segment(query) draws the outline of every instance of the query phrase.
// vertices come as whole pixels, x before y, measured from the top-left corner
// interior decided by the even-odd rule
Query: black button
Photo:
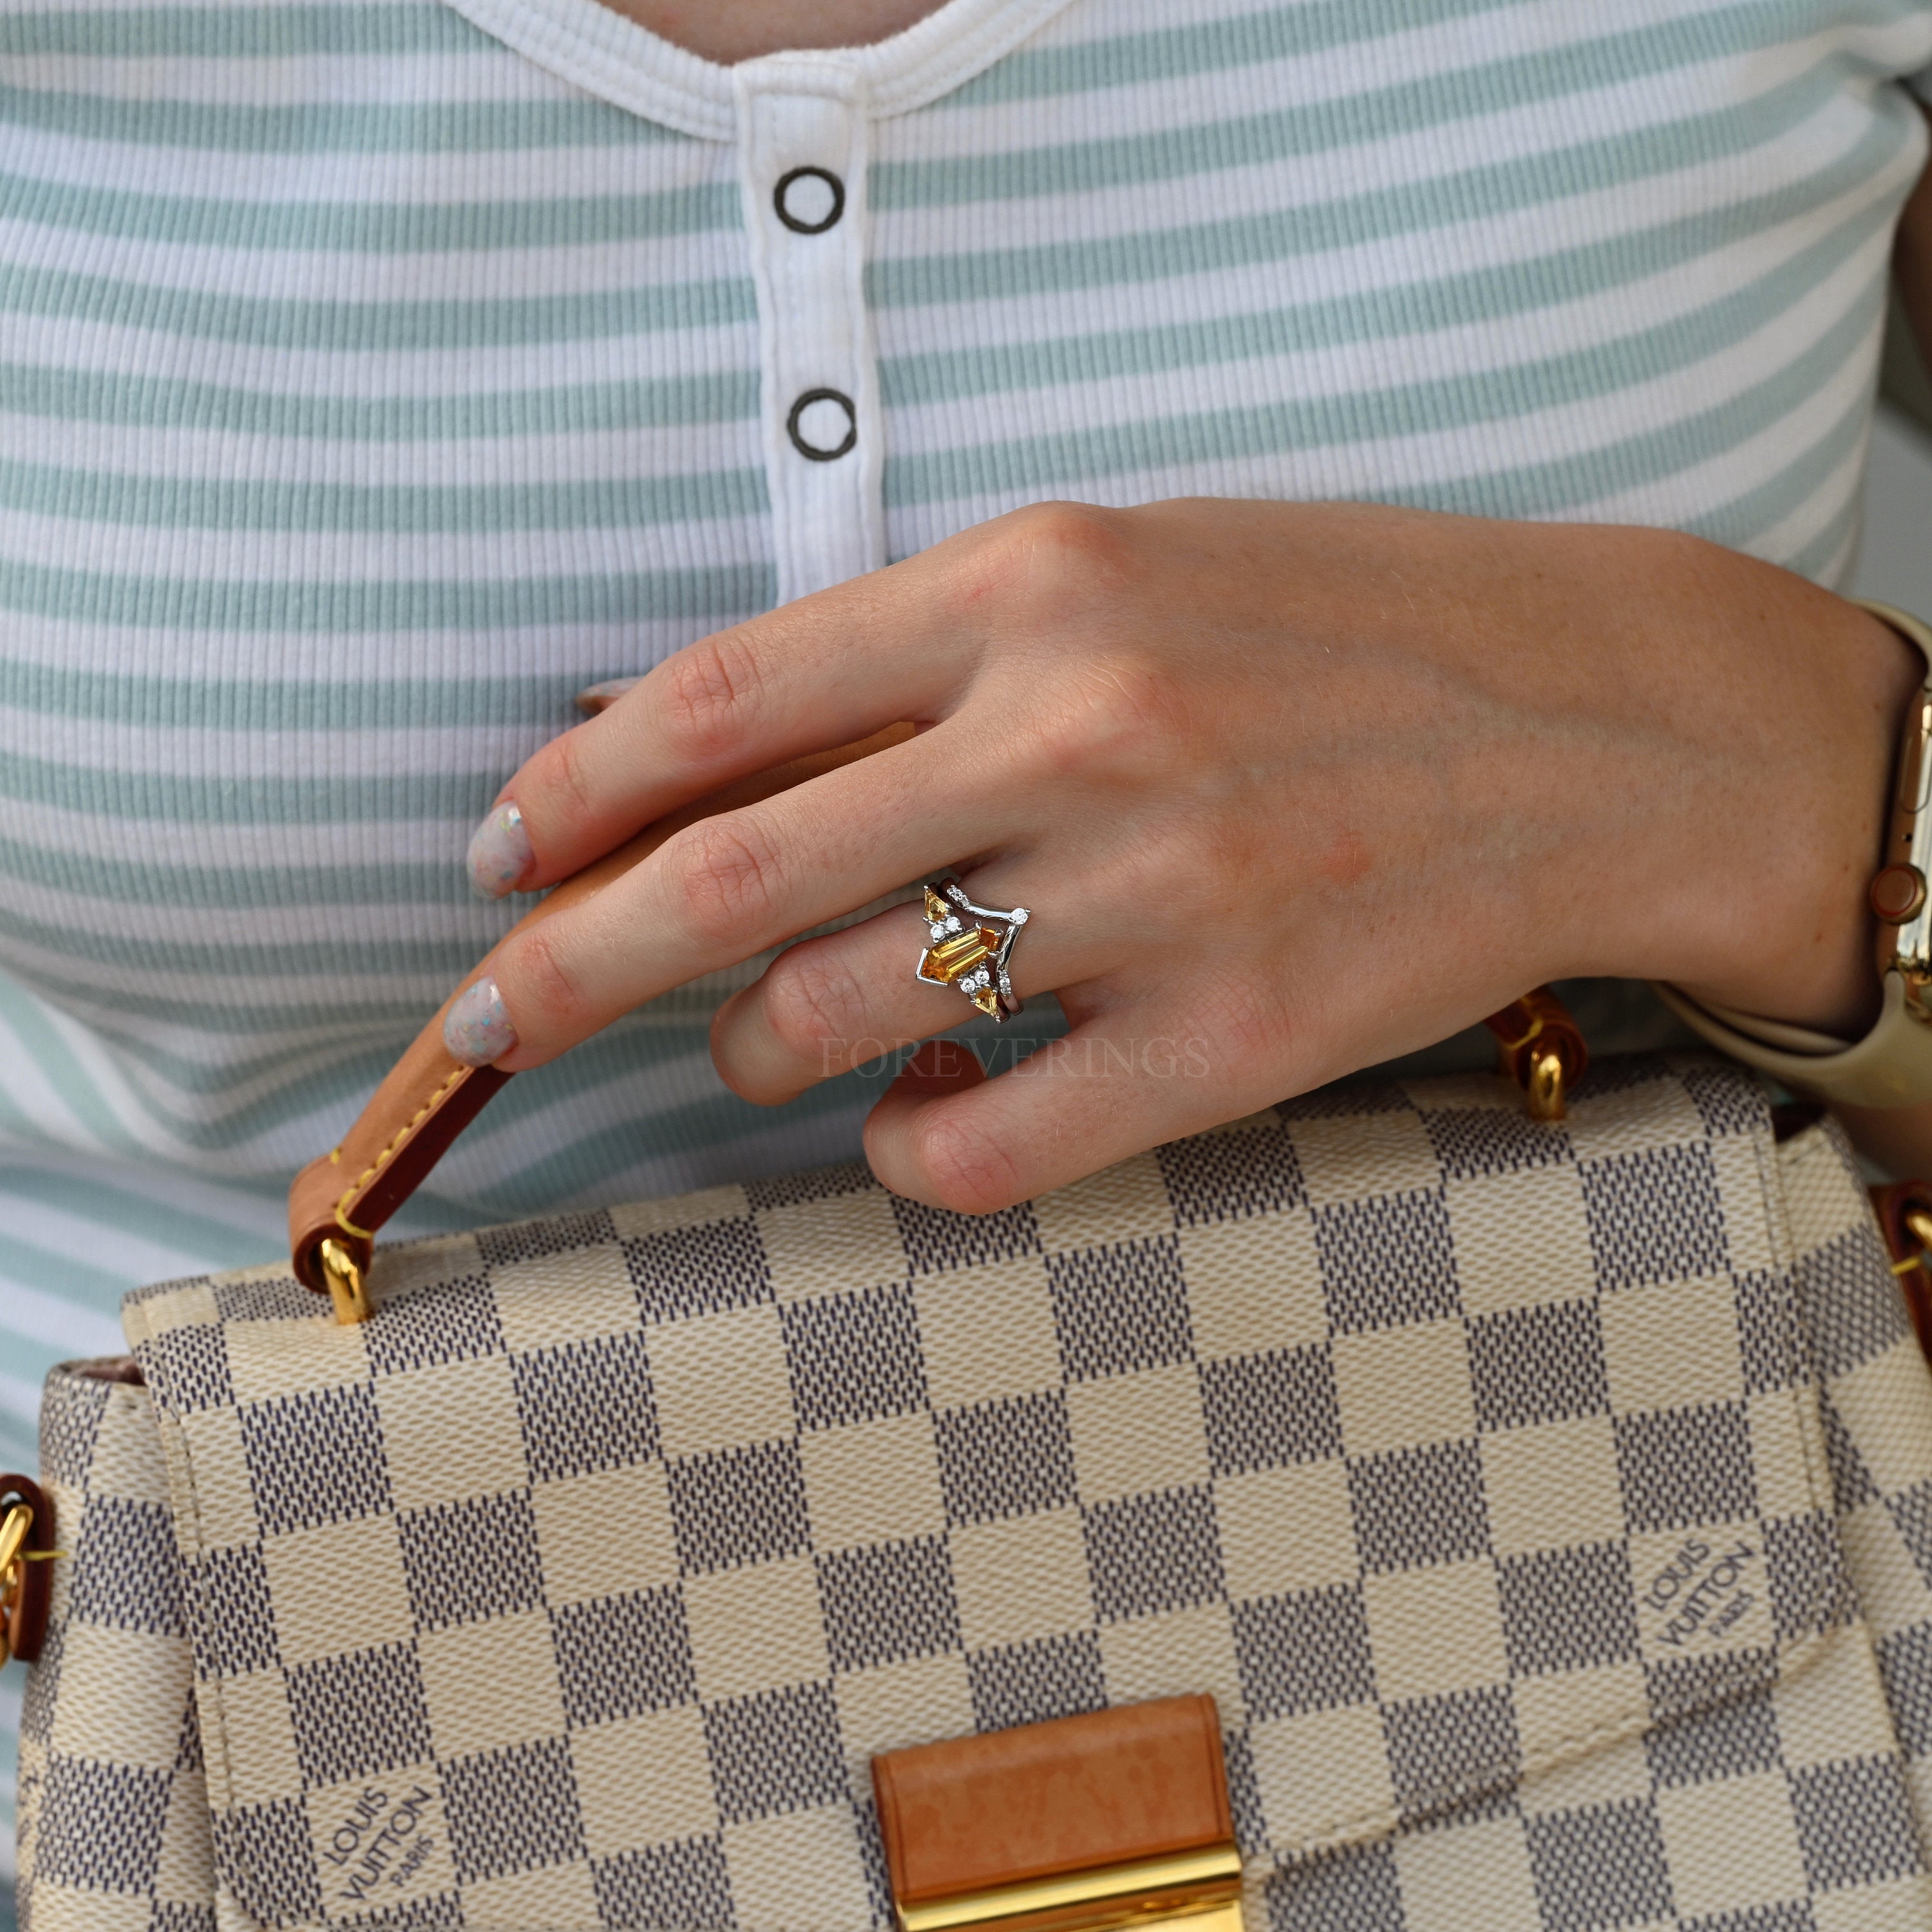
[[[778,181],[774,192],[774,207],[779,219],[789,229],[802,234],[823,233],[836,224],[842,216],[844,203],[844,190],[838,176],[818,166],[806,166],[790,170]],[[821,181],[830,191],[830,211],[816,222],[799,219],[788,207],[788,191],[797,183],[809,179]]]
[[[831,461],[844,455],[855,446],[856,438],[856,411],[850,398],[839,391],[820,387],[803,392],[794,404],[787,419],[787,431],[794,446],[805,457],[815,461]],[[835,447],[826,448],[808,442],[801,433],[800,422],[806,409],[820,401],[836,404],[844,412],[848,426],[842,440]]]

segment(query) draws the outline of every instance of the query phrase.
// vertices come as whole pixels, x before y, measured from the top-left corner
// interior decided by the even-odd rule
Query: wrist
[[[1925,661],[1894,630],[1855,605],[1804,586],[1789,615],[1802,630],[1782,625],[1738,731],[1729,798],[1712,815],[1692,904],[1686,906],[1678,970],[1661,974],[1694,999],[1847,1041],[1859,1040],[1876,1020],[1882,994],[1869,887],[1883,859],[1900,729],[1928,676]]]

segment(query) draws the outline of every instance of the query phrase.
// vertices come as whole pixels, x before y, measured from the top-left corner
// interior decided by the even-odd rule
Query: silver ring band
[[[970,902],[957,879],[946,875],[927,883],[923,896],[928,940],[922,952],[915,976],[927,983],[955,987],[980,1011],[1001,1022],[1022,1011],[1022,1004],[1013,994],[1007,964],[1019,930],[1031,916],[1024,907],[1000,910]]]

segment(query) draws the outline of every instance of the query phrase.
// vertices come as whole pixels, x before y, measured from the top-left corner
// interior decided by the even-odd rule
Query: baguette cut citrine
[[[954,984],[998,952],[1001,937],[988,926],[974,925],[930,947],[924,964],[929,976],[950,985]]]

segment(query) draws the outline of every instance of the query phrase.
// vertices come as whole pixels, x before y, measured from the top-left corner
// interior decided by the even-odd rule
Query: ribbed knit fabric
[[[133,8],[64,0],[0,12],[0,1462],[28,1466],[37,1382],[54,1358],[116,1344],[115,1298],[129,1284],[273,1255],[288,1174],[334,1138],[386,1064],[514,911],[470,898],[460,864],[468,832],[508,772],[573,716],[572,694],[769,605],[782,580],[772,524],[769,332],[748,249],[734,80],[586,0],[272,0]],[[1886,0],[956,0],[910,33],[845,64],[868,152],[862,270],[884,448],[868,447],[890,556],[1038,499],[1365,498],[1504,517],[1640,521],[1698,532],[1831,583],[1851,556],[1892,227],[1926,144],[1902,77],[1932,62],[1932,4]],[[775,1116],[727,1096],[704,1052],[715,984],[667,999],[499,1100],[404,1226],[419,1229],[660,1190],[848,1155],[876,1084],[848,1079]]]

